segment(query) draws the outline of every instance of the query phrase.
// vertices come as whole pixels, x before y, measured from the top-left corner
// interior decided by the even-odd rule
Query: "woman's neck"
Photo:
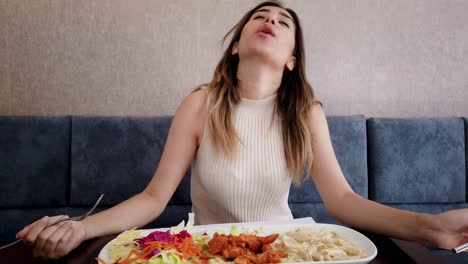
[[[281,83],[283,69],[276,69],[272,67],[264,62],[257,60],[243,60],[239,62],[237,71],[238,87],[241,97],[254,100],[264,99],[276,93]]]

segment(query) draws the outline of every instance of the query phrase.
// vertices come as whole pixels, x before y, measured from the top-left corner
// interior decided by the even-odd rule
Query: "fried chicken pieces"
[[[225,260],[234,261],[235,264],[249,264],[280,263],[282,258],[287,257],[287,253],[279,251],[274,251],[274,250],[271,244],[278,238],[279,234],[274,234],[264,237],[253,235],[240,234],[239,236],[227,235],[215,233],[212,239],[208,243],[208,253],[224,258]]]

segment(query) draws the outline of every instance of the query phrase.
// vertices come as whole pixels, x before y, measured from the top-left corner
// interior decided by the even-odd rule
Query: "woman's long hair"
[[[310,111],[313,104],[321,102],[315,100],[313,89],[306,79],[305,70],[305,57],[302,31],[299,18],[293,10],[284,7],[279,1],[267,1],[258,5],[244,15],[240,21],[224,36],[223,43],[231,33],[232,35],[229,45],[215,69],[212,81],[207,84],[211,99],[208,108],[208,125],[215,154],[221,151],[228,157],[233,157],[240,142],[233,125],[233,113],[240,100],[240,96],[237,89],[237,69],[239,61],[239,54],[231,55],[234,44],[240,40],[241,33],[245,25],[257,9],[266,6],[273,6],[283,8],[291,14],[295,24],[295,48],[293,54],[296,59],[296,65],[292,71],[284,70],[281,83],[277,94],[275,110],[281,124],[285,158],[287,166],[295,184],[299,185],[302,181],[305,169],[311,168],[313,159],[312,144],[310,130]]]

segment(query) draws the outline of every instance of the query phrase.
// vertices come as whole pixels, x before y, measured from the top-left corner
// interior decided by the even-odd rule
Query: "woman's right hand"
[[[64,221],[55,225],[52,224],[69,217],[65,215],[60,215],[51,217],[46,216],[27,226],[17,233],[16,238],[23,238],[25,244],[33,246],[33,256],[46,259],[57,259],[67,254],[78,246],[82,242],[86,239],[86,231],[84,222],[76,221]]]

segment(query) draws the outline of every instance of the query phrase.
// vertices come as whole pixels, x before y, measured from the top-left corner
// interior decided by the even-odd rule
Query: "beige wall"
[[[221,53],[220,39],[256,1],[212,0],[142,1],[94,1],[74,0],[52,1],[0,0],[0,114],[65,115],[154,115],[173,114],[180,101],[197,84],[209,80]],[[468,116],[468,0],[342,0],[293,0],[284,2],[297,11],[302,20],[305,35],[308,77],[319,99],[324,102],[327,115],[363,114],[367,117],[411,117]]]

